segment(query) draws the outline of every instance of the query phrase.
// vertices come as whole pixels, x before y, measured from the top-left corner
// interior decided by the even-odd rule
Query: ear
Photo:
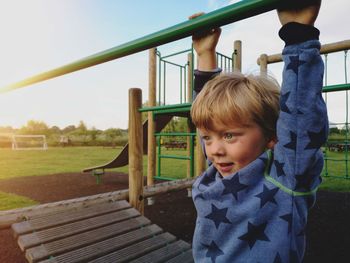
[[[273,149],[275,144],[277,143],[277,137],[273,137],[273,138],[268,141],[267,140],[266,148],[271,149]]]

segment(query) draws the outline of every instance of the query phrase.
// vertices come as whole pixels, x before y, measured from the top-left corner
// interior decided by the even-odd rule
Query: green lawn
[[[2,179],[6,179],[27,176],[38,176],[58,173],[75,172],[80,172],[82,169],[93,166],[103,164],[113,159],[121,150],[121,148],[85,147],[72,147],[62,148],[58,147],[56,148],[50,148],[46,151],[33,150],[17,151],[13,151],[10,149],[0,149],[0,184]],[[162,175],[166,177],[179,178],[186,178],[186,161],[182,160],[162,159]],[[4,210],[26,206],[36,203],[30,199],[10,194],[0,192],[0,210]],[[327,153],[328,158],[337,159],[337,161],[327,161],[327,170],[329,175],[345,176],[346,166],[345,161],[338,161],[344,158],[344,154],[340,153]],[[350,180],[329,177],[325,177],[320,188],[332,191],[350,191]],[[163,150],[161,154],[178,155],[186,155],[186,151],[182,150]],[[126,173],[128,172],[128,166],[111,170]],[[147,156],[144,156],[144,175],[147,171]],[[348,168],[350,173],[350,162]]]

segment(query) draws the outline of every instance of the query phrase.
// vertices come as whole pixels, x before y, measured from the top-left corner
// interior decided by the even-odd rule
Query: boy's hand
[[[318,15],[321,4],[321,0],[285,0],[282,5],[277,9],[278,13],[279,19],[282,25],[282,26],[290,22],[297,22],[303,24],[309,25],[313,25]]]
[[[209,71],[216,68],[216,55],[215,51],[221,32],[221,28],[212,29],[205,31],[199,32],[193,35],[192,38],[193,42],[193,46],[197,54],[198,60],[198,64],[197,66],[198,70]],[[197,13],[190,16],[189,19],[193,19],[200,16],[205,13]]]

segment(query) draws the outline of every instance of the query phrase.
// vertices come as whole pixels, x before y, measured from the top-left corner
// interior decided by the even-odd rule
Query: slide
[[[116,158],[109,162],[105,164],[97,166],[84,169],[83,172],[90,172],[99,169],[108,169],[120,167],[127,165],[128,165],[128,145],[130,144],[126,144],[122,150]],[[156,125],[155,129],[157,133],[161,131],[170,121],[174,115],[168,114],[164,115],[157,115],[156,120]],[[143,153],[147,155],[148,135],[148,120],[146,120],[143,124]]]

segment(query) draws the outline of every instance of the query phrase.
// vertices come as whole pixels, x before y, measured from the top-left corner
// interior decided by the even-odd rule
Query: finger
[[[200,12],[193,14],[190,16],[189,17],[190,21],[192,19],[194,19],[200,16],[206,14],[203,12]]]

